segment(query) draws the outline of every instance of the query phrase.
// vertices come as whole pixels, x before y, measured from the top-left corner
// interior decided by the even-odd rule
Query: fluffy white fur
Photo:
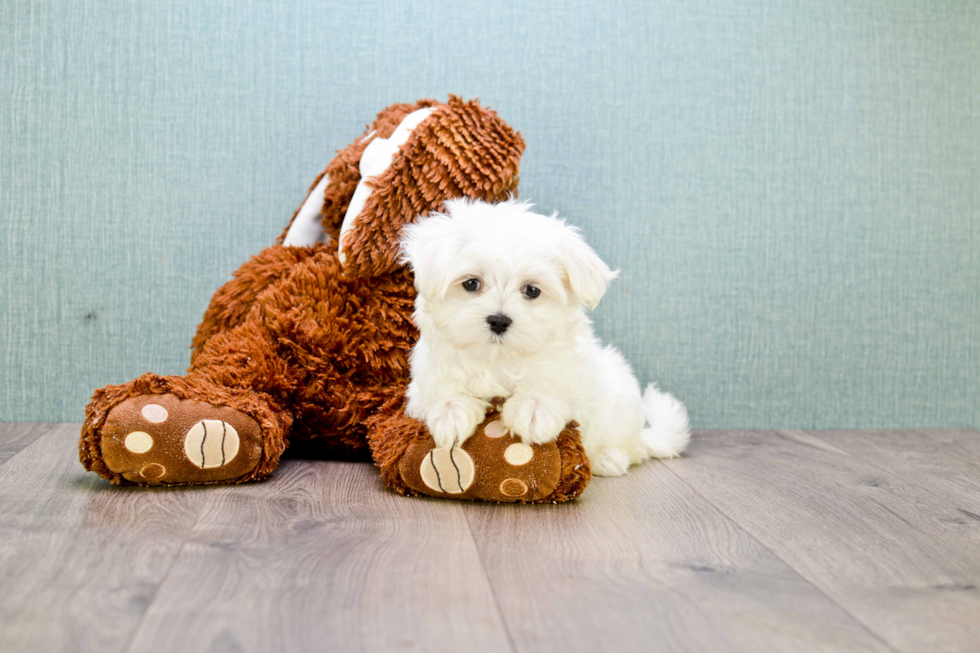
[[[630,366],[614,346],[602,344],[595,336],[585,308],[594,308],[618,273],[611,271],[575,229],[558,218],[534,213],[531,205],[513,200],[496,204],[458,200],[447,202],[444,211],[405,228],[402,243],[403,259],[413,267],[418,295],[414,317],[422,335],[412,353],[407,414],[425,421],[438,446],[450,448],[463,442],[483,420],[490,398],[506,398],[501,414],[505,425],[529,444],[552,442],[572,419],[579,421],[582,441],[595,473],[604,476],[623,475],[629,466],[652,457],[672,458],[684,451],[691,434],[684,404],[650,384],[643,394]],[[512,321],[503,333],[495,333],[487,319],[492,316],[505,316]],[[535,287],[541,293],[531,300]]]

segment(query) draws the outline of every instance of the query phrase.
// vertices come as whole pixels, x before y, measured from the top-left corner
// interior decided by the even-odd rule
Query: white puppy
[[[531,205],[513,200],[496,204],[456,200],[445,203],[445,214],[435,214],[405,228],[402,241],[403,259],[413,267],[417,292],[415,319],[422,335],[411,355],[411,380],[408,390],[407,414],[426,423],[438,447],[449,448],[461,444],[482,423],[491,398],[503,396],[502,421],[528,445],[554,441],[569,421],[579,421],[583,445],[596,475],[622,476],[629,466],[652,457],[669,458],[680,455],[691,438],[687,413],[682,403],[650,384],[643,393],[628,363],[612,345],[603,346],[594,334],[585,310],[596,307],[610,282],[617,276],[584,241],[577,230],[558,218],[533,213]]]

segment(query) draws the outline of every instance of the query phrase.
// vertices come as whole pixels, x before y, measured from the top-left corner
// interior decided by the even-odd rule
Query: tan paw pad
[[[153,446],[153,439],[148,433],[141,431],[135,431],[128,434],[124,440],[124,445],[130,452],[138,454],[147,453]]]
[[[157,424],[165,422],[169,415],[168,410],[159,404],[151,403],[145,405],[141,410],[142,417],[149,422]]]
[[[459,447],[455,447],[451,449],[439,448],[433,449],[423,458],[420,469],[420,474],[424,483],[432,490],[449,494],[461,494],[469,488],[475,478],[475,466],[472,459],[468,453]]]
[[[162,465],[155,463],[151,463],[144,466],[140,471],[140,475],[144,478],[150,481],[155,481],[163,478],[166,473],[166,468]]]
[[[521,466],[526,464],[532,459],[534,454],[533,450],[529,445],[522,443],[513,443],[504,452],[504,458],[509,465],[517,466]]]
[[[513,478],[509,478],[500,483],[499,489],[502,495],[509,497],[520,497],[527,493],[528,487],[526,483],[518,479]]]
[[[487,437],[494,438],[502,437],[507,435],[509,431],[503,424],[501,420],[496,420],[486,425],[484,432]]]
[[[190,462],[201,469],[217,468],[225,466],[235,458],[239,450],[240,438],[235,428],[230,424],[221,420],[211,419],[205,419],[195,424],[186,434],[184,444],[184,452]]]

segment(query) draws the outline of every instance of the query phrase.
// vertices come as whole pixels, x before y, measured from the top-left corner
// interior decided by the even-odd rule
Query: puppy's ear
[[[420,217],[417,222],[407,225],[402,229],[400,241],[401,252],[400,257],[401,263],[410,265],[414,273],[414,285],[421,296],[429,300],[438,300],[444,297],[452,281],[449,277],[450,268],[459,251],[461,239],[449,215],[434,214],[427,217]]]
[[[591,309],[596,307],[610,284],[618,275],[619,271],[612,271],[591,247],[585,242],[578,229],[564,224],[561,230],[561,236],[557,239],[561,262],[565,269],[569,287],[582,304]]]

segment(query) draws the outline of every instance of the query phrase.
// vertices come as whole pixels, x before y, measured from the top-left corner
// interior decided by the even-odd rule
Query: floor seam
[[[913,479],[907,477],[902,473],[895,471],[889,467],[876,461],[872,458],[854,453],[852,449],[848,448],[846,444],[839,445],[831,445],[845,452],[852,457],[880,470],[884,472],[892,475],[912,485],[925,489],[920,483]],[[917,434],[921,434],[929,429],[879,429],[879,431],[909,431]],[[804,433],[821,441],[825,442],[820,436],[821,431],[803,431]],[[969,458],[963,460],[972,466],[980,468],[980,465]],[[860,430],[859,432],[866,434],[871,430]],[[948,454],[943,452],[944,456]]]
[[[193,524],[188,528],[186,537],[182,541],[165,573],[157,585],[152,597],[125,644],[120,650],[124,653],[130,653],[132,647],[138,634],[141,630],[148,615],[160,594],[162,589],[168,580],[172,571],[177,564],[187,546],[191,541],[195,532],[202,521],[205,510],[210,503],[210,499],[202,502],[198,511],[198,515]]]
[[[800,577],[810,586],[843,612],[848,615],[870,635],[891,651],[902,653],[900,649],[895,648],[869,625],[826,593],[826,591],[784,559],[763,542],[750,530],[736,520],[707,497],[702,494],[692,485],[661,460],[656,461],[666,468],[670,473],[722,515],[765,550]]]
[[[484,561],[483,554],[480,548],[477,544],[468,513],[467,506],[460,506],[468,530],[483,573],[505,632],[512,653],[517,653],[517,648],[510,630],[510,626],[503,611],[493,583],[492,582]]]
[[[158,584],[149,603],[137,623],[121,650],[124,653],[129,653],[133,644],[145,621],[147,616],[160,593],[162,588],[169,578],[169,576],[183,552],[190,538],[183,540],[172,561],[168,567],[163,577]]]

